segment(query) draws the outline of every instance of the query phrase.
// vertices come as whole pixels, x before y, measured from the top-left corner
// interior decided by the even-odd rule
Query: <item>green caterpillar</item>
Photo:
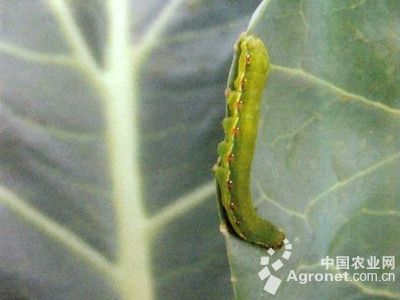
[[[226,115],[223,121],[223,127],[225,134],[225,138],[218,146],[218,160],[213,169],[217,182],[219,199],[226,213],[227,218],[231,226],[237,234],[245,240],[269,248],[280,248],[283,244],[285,237],[284,233],[271,223],[258,216],[253,204],[250,191],[250,173],[257,135],[261,97],[270,70],[267,51],[262,41],[254,36],[242,32],[235,46],[235,53],[228,80],[228,84],[225,94],[227,103],[226,108]]]

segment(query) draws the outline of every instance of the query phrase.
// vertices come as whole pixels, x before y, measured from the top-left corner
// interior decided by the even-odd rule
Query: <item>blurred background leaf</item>
[[[211,167],[216,158],[216,143],[223,138],[220,123],[224,109],[223,93],[235,38],[244,28],[259,1],[211,1],[205,0],[183,1],[131,1],[5,0],[0,2],[0,231],[0,299],[150,299],[154,297],[162,299],[232,299],[232,291],[224,241],[218,230],[214,183],[211,174]]]
[[[234,43],[260,1],[157,0],[143,1],[2,0],[0,9],[0,299],[232,299],[231,275],[235,295],[239,299],[255,299],[268,297],[258,276],[260,257],[266,252],[231,236],[226,236],[231,276],[222,237],[218,232],[214,183],[210,170],[216,158],[216,145],[222,138],[221,120],[224,113],[223,95]],[[340,255],[398,255],[399,229],[399,127],[400,11],[398,1],[271,1],[263,2],[253,17],[251,28],[267,45],[274,66],[264,96],[259,136],[252,174],[253,196],[260,214],[284,229],[293,245],[291,261],[277,273],[283,279],[291,270],[316,272],[321,257]],[[400,298],[399,287],[391,283],[336,283],[300,285],[289,281],[281,286],[275,299],[330,299],[342,298],[375,299]]]

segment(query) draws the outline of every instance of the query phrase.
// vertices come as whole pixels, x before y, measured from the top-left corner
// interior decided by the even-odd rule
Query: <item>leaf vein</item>
[[[5,54],[13,57],[18,58],[23,60],[37,63],[50,64],[60,65],[67,66],[72,66],[76,65],[75,59],[67,55],[59,54],[55,54],[43,53],[35,51],[29,49],[25,49],[15,45],[8,43],[0,42],[0,51]]]
[[[306,222],[307,223],[306,215],[296,211],[290,209],[285,207],[278,202],[274,200],[270,197],[262,190],[259,182],[257,180],[257,187],[262,196],[262,199],[265,200],[273,205],[277,207],[289,215],[292,216],[296,217]]]
[[[328,88],[332,90],[341,96],[345,100],[352,101],[356,101],[362,103],[366,105],[383,111],[387,113],[397,115],[395,116],[400,116],[400,109],[393,108],[386,105],[381,102],[377,102],[366,98],[360,95],[354,94],[343,89],[329,82],[315,76],[301,69],[292,68],[276,65],[271,65],[271,70],[293,76],[302,78],[316,84],[321,85]]]
[[[95,134],[85,132],[81,132],[69,130],[62,128],[49,125],[43,125],[35,121],[27,116],[16,113],[11,107],[7,105],[4,102],[0,102],[0,109],[8,115],[11,120],[13,120],[23,126],[25,130],[32,130],[38,132],[43,132],[53,137],[63,140],[73,140],[76,142],[84,143],[91,142],[95,141],[99,136]]]
[[[346,186],[356,180],[368,175],[382,167],[400,158],[400,152],[391,155],[356,173],[342,180],[337,182],[315,197],[311,199],[304,213],[307,215],[309,214],[311,209],[319,202],[328,195],[335,191],[340,189]]]
[[[148,220],[148,225],[149,231],[153,234],[158,230],[159,230],[167,225],[175,219],[191,210],[195,208],[206,201],[209,197],[215,194],[216,185],[214,181],[211,181],[197,188],[193,191],[184,195],[155,215]]]
[[[72,253],[86,262],[101,274],[112,280],[115,275],[115,266],[99,252],[92,247],[73,232],[62,226],[30,205],[4,186],[0,186],[0,202],[5,205],[23,221],[34,226],[44,234],[49,237],[62,244]]]

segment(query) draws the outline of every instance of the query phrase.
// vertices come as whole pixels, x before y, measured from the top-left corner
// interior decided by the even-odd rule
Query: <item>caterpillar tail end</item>
[[[273,242],[271,244],[270,248],[274,249],[275,250],[282,248],[284,244],[284,240],[286,239],[285,233],[283,231],[279,230],[275,232],[275,234],[273,238]]]

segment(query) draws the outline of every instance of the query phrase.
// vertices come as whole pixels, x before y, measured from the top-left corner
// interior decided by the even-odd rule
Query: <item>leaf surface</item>
[[[284,229],[293,246],[290,258],[279,271],[270,271],[283,281],[274,298],[263,290],[265,283],[258,278],[261,256],[269,256],[264,250],[227,235],[228,252],[233,276],[235,294],[238,299],[258,299],[268,297],[276,299],[347,299],[351,297],[361,299],[400,299],[400,288],[393,282],[313,282],[306,284],[286,280],[290,270],[310,273],[327,272],[320,262],[321,258],[343,256],[368,258],[372,256],[399,256],[400,231],[399,227],[400,207],[399,171],[400,163],[400,108],[399,3],[395,1],[352,1],[348,2],[328,1],[264,1],[252,18],[251,30],[266,42],[273,66],[264,96],[258,142],[252,172],[252,192],[259,213]],[[281,250],[273,255],[274,260],[283,254]],[[334,273],[342,273],[346,270],[330,269]],[[399,275],[398,269],[386,271]],[[349,273],[357,272],[350,268]],[[377,270],[379,275],[385,271]]]

